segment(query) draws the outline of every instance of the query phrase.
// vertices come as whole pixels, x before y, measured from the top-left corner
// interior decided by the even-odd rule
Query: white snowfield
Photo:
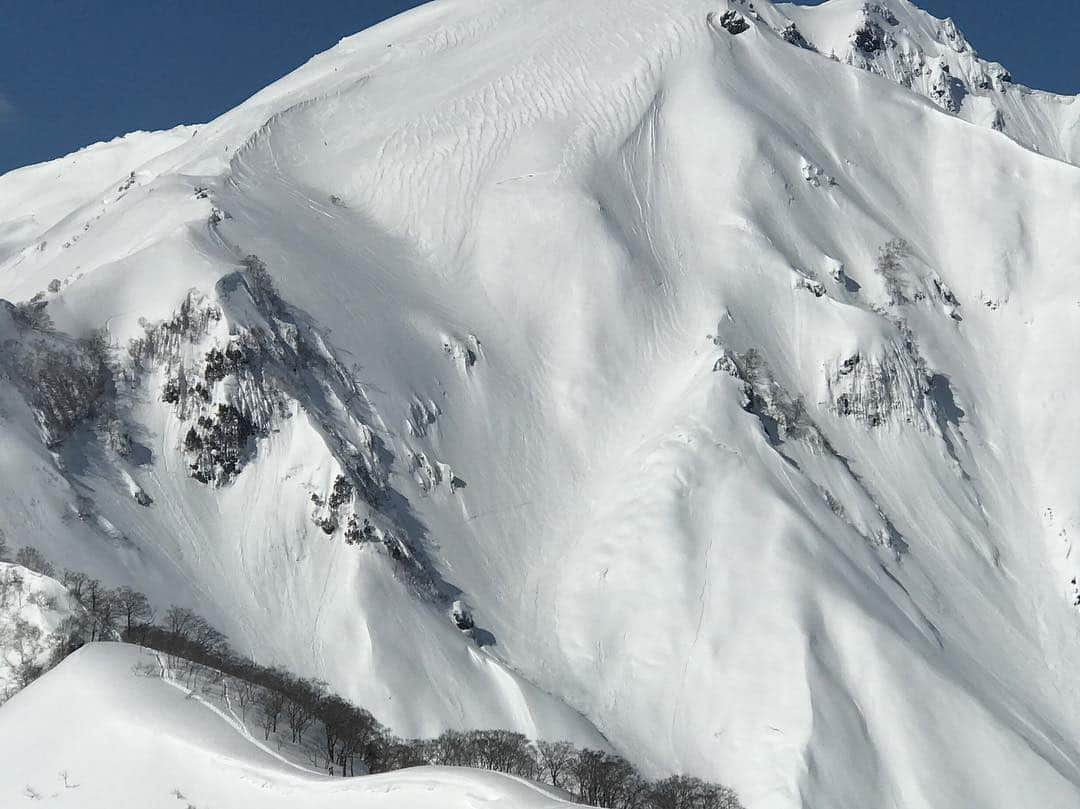
[[[732,785],[750,809],[1076,809],[1080,802],[1080,618],[1076,608],[1080,367],[1080,178],[1076,100],[1017,88],[946,26],[899,0],[833,1],[812,9],[706,0],[444,0],[350,37],[210,124],[93,147],[58,180],[43,166],[3,176],[0,296],[14,302],[44,294],[57,332],[78,337],[104,325],[123,368],[112,403],[134,446],[125,456],[107,449],[92,416],[48,450],[24,387],[0,384],[0,524],[12,545],[34,544],[57,563],[201,612],[243,653],[326,681],[403,736],[430,736],[447,727],[497,727],[619,751],[652,777],[681,771]],[[219,404],[233,404],[260,426],[238,471],[201,484],[188,473]],[[32,714],[53,709],[34,697],[59,675],[80,689],[77,660],[1,709],[0,723],[76,754],[80,738]],[[282,304],[237,275],[247,253],[264,260]],[[247,359],[212,382],[203,357],[233,347]],[[24,346],[35,337],[0,310],[2,338]],[[339,474],[357,482],[343,506],[328,505]],[[179,758],[213,761],[201,730]],[[166,403],[180,377],[208,393]],[[477,625],[462,633],[450,615],[459,600]],[[368,519],[373,537],[350,545],[344,533]],[[813,51],[781,37],[792,19]],[[103,165],[118,166],[112,181],[87,192]],[[3,353],[0,370],[18,383],[20,369]],[[116,758],[112,779],[139,772]],[[232,790],[263,782],[237,773]],[[140,719],[116,714],[132,734]]]
[[[389,775],[343,779],[305,770],[263,747],[226,718],[168,682],[136,671],[140,664],[155,664],[151,652],[122,644],[92,644],[79,650],[53,671],[13,698],[0,713],[0,805],[7,807],[36,804],[77,809],[150,809],[154,807],[233,809],[244,807],[303,809],[427,809],[552,809],[575,806],[536,784],[505,775],[461,768],[425,767],[399,771]]]

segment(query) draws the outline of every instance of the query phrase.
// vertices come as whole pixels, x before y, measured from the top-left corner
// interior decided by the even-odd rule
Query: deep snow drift
[[[2,422],[0,524],[13,544],[34,544],[60,564],[200,610],[245,653],[327,681],[403,735],[430,735],[447,726],[498,727],[616,749],[653,776],[681,770],[733,785],[752,809],[888,807],[1074,807],[1080,803],[1080,652],[1073,558],[1080,429],[1068,413],[1080,380],[1080,169],[1076,165],[1077,101],[1013,86],[1003,68],[977,58],[958,31],[899,0],[863,5],[839,0],[811,9],[709,0],[445,0],[351,37],[208,125],[90,147],[59,192],[50,169],[26,169],[0,178],[4,216],[0,296],[23,306],[0,309]],[[92,375],[90,331],[104,327],[115,351],[108,380]],[[471,610],[477,626],[465,634],[451,618],[454,601]],[[50,373],[58,356],[82,371],[71,379]],[[113,180],[90,192],[94,176],[115,165]],[[39,328],[42,301],[56,329]]]

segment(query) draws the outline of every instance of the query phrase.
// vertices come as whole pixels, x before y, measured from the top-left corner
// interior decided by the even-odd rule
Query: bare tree
[[[19,688],[26,687],[43,673],[45,667],[37,661],[42,652],[42,632],[40,628],[20,619],[16,619],[11,644],[16,660],[13,670],[15,681]]]
[[[0,607],[6,608],[13,595],[16,584],[16,579],[19,578],[19,585],[21,588],[21,579],[15,569],[8,569],[4,570],[0,570]]]
[[[113,592],[104,587],[98,579],[91,579],[86,582],[82,602],[91,617],[92,622],[90,636],[90,641],[113,639],[115,635],[116,611],[116,602]]]
[[[505,730],[477,730],[466,733],[467,757],[473,766],[529,777],[535,775],[536,763],[530,741],[522,734]]]
[[[312,722],[314,717],[308,705],[300,701],[291,699],[286,702],[284,709],[294,743],[302,743],[303,733]]]
[[[257,690],[256,701],[262,711],[262,724],[264,731],[264,738],[268,740],[271,732],[276,732],[278,720],[285,707],[286,700],[284,695],[274,689],[263,687]]]
[[[910,255],[910,247],[905,240],[897,238],[891,240],[880,247],[876,267],[877,271],[882,275],[891,306],[910,302],[906,290],[906,271],[903,265],[903,259]]]
[[[646,806],[650,809],[743,809],[735,792],[729,788],[718,784],[707,782],[695,777],[683,775],[675,775],[649,785]]]
[[[386,772],[430,764],[430,740],[420,739],[413,739],[405,740],[394,738],[387,738],[381,751],[381,756],[376,767],[371,768],[371,772]]]
[[[573,765],[573,772],[577,787],[577,799],[584,803],[609,809],[634,809],[639,806],[646,787],[645,783],[626,760],[618,756],[601,751],[585,749],[579,755]]]
[[[115,598],[119,617],[123,621],[125,634],[130,634],[135,626],[151,622],[153,613],[146,595],[134,590],[126,585],[115,590]]]
[[[281,301],[277,293],[272,277],[263,261],[257,255],[250,254],[240,261],[244,268],[243,272],[249,282],[249,286],[257,303],[266,307],[276,314],[281,309]]]
[[[241,709],[241,717],[246,722],[246,713],[247,707],[255,701],[259,690],[258,686],[254,683],[245,679],[235,679],[232,691]]]
[[[547,741],[537,741],[538,759],[542,774],[550,784],[558,788],[569,790],[571,771],[577,757],[577,750],[571,743],[564,741],[551,742]]]
[[[53,633],[56,640],[49,663],[50,668],[58,664],[67,656],[81,647],[88,641],[90,633],[91,617],[81,610],[68,616],[57,626]]]
[[[51,577],[55,571],[52,565],[37,548],[30,546],[23,546],[17,553],[14,562],[32,571]]]
[[[386,737],[386,731],[369,711],[349,704],[348,709],[338,720],[340,740],[338,758],[342,776],[346,776],[346,766],[352,776],[356,774],[355,761],[360,758],[366,769],[370,770],[372,762],[377,759],[379,750],[383,744]]]
[[[165,615],[165,629],[177,640],[186,640],[200,618],[190,609],[172,605]]]
[[[430,753],[433,764],[445,766],[467,766],[471,761],[471,748],[466,735],[460,731],[448,730],[432,741]]]
[[[18,569],[13,569],[8,572],[6,584],[8,589],[5,593],[4,603],[7,604],[7,595],[9,592],[14,599],[18,609],[22,608],[26,592],[24,588],[25,578]]]
[[[44,332],[51,331],[53,327],[53,320],[46,310],[48,301],[36,297],[30,301],[16,303],[11,313],[12,318],[19,326]]]
[[[81,572],[65,569],[62,575],[61,582],[75,599],[81,603],[83,599],[85,585],[89,579],[87,575]]]

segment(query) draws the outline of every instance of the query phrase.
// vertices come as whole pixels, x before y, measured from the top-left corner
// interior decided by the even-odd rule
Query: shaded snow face
[[[403,735],[432,735],[444,727],[497,727],[619,750],[650,774],[689,772],[735,785],[750,806],[1073,807],[1078,801],[1075,611],[1075,470],[1080,434],[1061,411],[1075,394],[1080,184],[1070,160],[1073,103],[1012,88],[949,27],[904,5],[834,2],[812,9],[708,1],[435,4],[347,40],[178,144],[135,151],[99,194],[70,193],[67,213],[14,247],[0,268],[0,294],[53,324],[2,321],[15,355],[37,340],[78,367],[79,339],[104,326],[111,347],[99,395],[43,443],[44,406],[33,384],[0,385],[0,475],[23,483],[0,491],[0,520],[55,559],[114,584],[135,582],[157,602],[196,606],[243,651],[329,682]]]

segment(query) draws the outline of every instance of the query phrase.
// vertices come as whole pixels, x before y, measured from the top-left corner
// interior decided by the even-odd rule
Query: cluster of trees
[[[28,301],[22,301],[13,304],[7,301],[3,301],[13,320],[20,328],[33,330],[41,332],[50,332],[54,327],[53,321],[47,310],[48,302],[45,298],[45,294],[40,292]]]
[[[535,741],[510,730],[447,731],[433,739],[402,739],[392,734],[370,712],[329,691],[325,683],[296,676],[282,668],[265,666],[231,651],[225,635],[191,609],[171,605],[158,620],[147,596],[126,586],[110,590],[84,574],[66,569],[60,579],[83,609],[62,624],[53,663],[86,643],[96,640],[124,640],[158,651],[158,664],[146,672],[183,680],[189,689],[216,690],[221,699],[240,712],[243,722],[253,721],[262,729],[265,739],[288,730],[288,740],[304,749],[312,762],[332,774],[343,776],[383,772],[421,765],[463,766],[498,771],[542,782],[567,791],[581,803],[613,809],[742,809],[736,794],[728,787],[681,774],[657,781],[645,780],[626,759],[609,752],[578,747],[566,741]],[[52,566],[34,548],[22,548],[15,557],[32,570],[52,575]]]
[[[64,335],[43,333],[12,347],[12,356],[19,373],[19,380],[36,412],[39,421],[46,432],[46,443],[51,445],[60,441],[79,424],[93,415],[101,415],[109,410],[107,392],[111,377],[108,359],[109,345],[104,333],[99,331],[79,340],[72,340]]]
[[[32,605],[44,610],[52,606],[47,596],[39,590],[27,588],[19,568],[12,567],[0,570],[0,612],[10,616],[10,620],[0,623],[0,668],[8,667],[7,685],[0,693],[0,702],[13,692],[23,688],[39,676],[45,668],[40,659],[50,650],[49,638],[44,637],[40,627],[24,619],[21,613],[25,606]],[[3,538],[0,536],[0,551],[3,547]]]
[[[54,324],[47,310],[49,302],[44,291],[29,300],[13,304],[0,298],[0,312],[5,310],[20,329],[29,332],[24,339],[5,345],[6,356],[17,371],[12,380],[22,389],[35,411],[47,444],[51,446],[58,443],[79,424],[93,415],[101,415],[110,408],[107,395],[111,379],[108,334],[100,329],[78,340],[54,330]],[[56,278],[49,285],[50,292],[59,289],[60,282]]]
[[[199,417],[195,425],[190,428],[184,440],[184,449],[195,456],[189,465],[190,476],[203,483],[225,484],[233,479],[241,470],[251,450],[248,441],[260,432],[254,423],[235,405],[221,403],[212,415]]]
[[[56,664],[73,651],[88,642],[122,640],[137,633],[141,627],[149,626],[154,616],[148,597],[127,586],[110,589],[82,572],[66,569],[58,576],[53,564],[37,549],[31,546],[22,546],[11,557],[5,538],[0,534],[0,561],[11,561],[31,571],[58,579],[81,608],[75,611],[61,622],[54,632],[52,655],[46,663],[28,661],[22,672],[17,672],[20,685],[24,686]],[[16,572],[9,572],[0,593],[0,605],[6,604],[9,592],[17,595],[22,589],[22,579]],[[56,610],[59,606],[54,598],[39,604],[42,608]],[[39,597],[40,593],[30,593],[30,600]]]
[[[887,242],[879,248],[876,269],[882,276],[886,290],[889,296],[889,305],[894,306],[910,303],[907,291],[908,277],[903,263],[905,259],[911,255],[910,245],[900,237]]]
[[[242,273],[247,282],[255,302],[266,310],[273,314],[279,314],[284,309],[284,305],[278,294],[272,277],[264,261],[256,255],[248,254],[241,261],[243,268]]]

